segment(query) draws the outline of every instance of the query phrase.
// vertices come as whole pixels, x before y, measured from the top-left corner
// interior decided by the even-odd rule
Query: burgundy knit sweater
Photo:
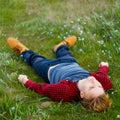
[[[71,81],[66,80],[62,80],[58,83],[56,84],[40,83],[33,82],[32,80],[28,80],[25,85],[27,87],[32,90],[33,90],[39,94],[40,94],[44,96],[48,97],[55,101],[63,101],[67,102],[74,101],[79,101],[80,99],[80,91],[78,89],[77,84]],[[90,73],[90,76],[94,76],[102,85],[104,89],[104,90],[108,90],[112,88],[112,83],[108,77],[108,67],[106,66],[101,66],[96,73]]]

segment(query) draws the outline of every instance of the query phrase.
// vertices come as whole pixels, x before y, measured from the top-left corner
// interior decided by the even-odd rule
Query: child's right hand
[[[25,75],[20,74],[18,77],[18,79],[20,83],[25,84],[28,80],[27,76]]]

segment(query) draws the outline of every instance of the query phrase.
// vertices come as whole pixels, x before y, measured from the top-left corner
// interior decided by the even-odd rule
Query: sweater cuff
[[[33,81],[31,80],[29,80],[24,84],[26,87],[30,87],[33,83]]]

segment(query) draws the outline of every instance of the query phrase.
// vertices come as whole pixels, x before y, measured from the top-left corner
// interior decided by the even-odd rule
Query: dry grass
[[[27,2],[29,0],[26,0],[26,9],[26,13],[32,16],[41,17],[45,20],[56,22],[60,21],[62,17],[65,21],[69,21],[71,19],[75,19],[81,17],[86,18],[84,17],[88,18],[97,11],[101,12],[107,9],[109,9],[110,6],[111,8],[111,2],[107,0],[63,0],[62,2],[51,0],[46,0],[49,2],[45,2],[41,0],[34,0],[34,7],[32,2]]]

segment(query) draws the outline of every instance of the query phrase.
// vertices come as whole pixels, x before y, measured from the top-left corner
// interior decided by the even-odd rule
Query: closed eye
[[[100,88],[104,88],[102,86],[98,86]]]
[[[90,90],[96,87],[90,87],[89,90]]]
[[[90,90],[95,88],[95,86],[94,86],[93,86],[88,89]],[[104,88],[101,86],[96,86],[99,88]]]

